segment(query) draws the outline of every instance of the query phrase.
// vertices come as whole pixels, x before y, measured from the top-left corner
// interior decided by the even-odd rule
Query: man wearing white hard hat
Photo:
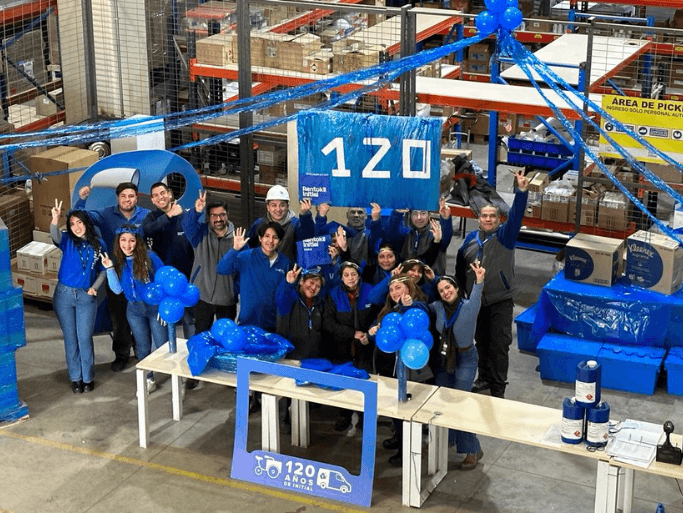
[[[308,198],[300,201],[300,213],[298,218],[290,209],[289,204],[290,198],[287,189],[280,185],[276,185],[270,188],[266,196],[266,202],[267,214],[255,221],[249,229],[246,235],[249,240],[249,246],[254,247],[258,246],[257,229],[262,222],[276,222],[282,227],[285,233],[278,248],[279,252],[288,257],[291,262],[297,262],[296,242],[316,236],[311,210],[311,202]]]

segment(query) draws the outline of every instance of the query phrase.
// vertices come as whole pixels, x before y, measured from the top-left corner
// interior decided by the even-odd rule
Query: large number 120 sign
[[[314,203],[328,202],[336,206],[367,206],[373,201],[387,208],[437,209],[440,173],[440,144],[442,121],[438,118],[399,117],[311,110],[300,113],[297,120],[299,159],[299,192],[301,197],[312,198]]]

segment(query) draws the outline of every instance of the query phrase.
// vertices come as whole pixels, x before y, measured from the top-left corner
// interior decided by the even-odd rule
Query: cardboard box
[[[53,244],[53,242],[50,234],[51,233],[38,230],[33,230],[33,240],[39,242],[41,242],[49,244]]]
[[[17,270],[39,274],[43,274],[49,271],[48,260],[49,254],[58,249],[52,244],[50,244],[34,241],[17,250]]]
[[[267,36],[267,33],[256,32],[252,31],[251,34],[250,43],[251,67],[257,66],[262,67],[264,66],[265,39],[264,36]]]
[[[39,242],[32,241],[18,250],[16,254],[16,262],[17,270],[29,272],[31,271],[31,252],[34,248],[38,247]]]
[[[533,177],[529,178],[529,184],[528,188],[529,192],[542,193],[545,189],[549,182],[549,177],[548,173],[544,172],[537,172]]]
[[[482,74],[486,74],[490,73],[490,66],[488,62],[480,61],[464,61],[462,67],[464,72],[471,73]]]
[[[62,202],[62,215],[60,219],[60,226],[66,225],[65,215],[72,207],[71,198],[77,182],[83,171],[47,177],[44,181],[33,180],[33,188],[34,228],[48,233],[52,217],[51,210],[54,206],[56,199]],[[32,173],[46,173],[83,167],[87,167],[98,161],[99,157],[97,152],[90,150],[60,146],[29,157],[27,165]]]
[[[668,295],[675,293],[680,289],[683,282],[683,248],[676,241],[665,235],[648,232],[641,230],[628,237],[626,245],[627,250],[626,267],[626,276],[632,284]]]
[[[623,231],[627,229],[628,223],[628,217],[629,205],[624,194],[612,192],[606,192],[599,202],[598,215],[598,227],[609,230],[618,231]]]
[[[615,239],[593,235],[578,233],[566,244],[565,261],[565,278],[569,280],[604,286],[611,286],[617,280],[621,263],[624,247],[624,241],[620,239]]]
[[[581,212],[581,216],[580,225],[587,226],[596,226],[597,222],[598,208],[599,200],[602,193],[591,189],[585,189],[582,191]],[[569,203],[568,220],[569,223],[576,223],[576,206],[577,198],[575,194],[570,199]]]
[[[56,275],[47,274],[37,278],[37,295],[45,297],[52,299],[58,282]]]
[[[278,169],[276,166],[266,165],[259,164],[259,183],[268,184],[275,184],[278,173]]]
[[[564,197],[556,195],[548,195],[544,194],[542,200],[541,215],[541,219],[554,222],[563,223],[568,223],[569,201],[569,197]]]
[[[529,192],[528,194],[527,203],[525,211],[525,217],[532,218],[541,218],[542,212],[543,194],[539,192]]]
[[[12,258],[16,255],[16,251],[27,244],[32,241],[32,231],[34,223],[31,215],[29,198],[24,189],[13,189],[0,196],[0,217],[6,225],[9,237],[10,257]],[[34,193],[34,205],[37,205]],[[36,182],[34,182],[34,190],[35,192]],[[54,198],[52,201],[54,206]]]
[[[660,178],[666,182],[671,183],[683,183],[683,175],[678,169],[674,167],[669,165],[655,164],[651,164],[647,163],[647,168]]]
[[[531,20],[527,20],[526,25],[526,32],[553,32],[553,20],[537,19],[533,19]]]
[[[20,270],[17,269],[16,262],[13,262],[11,267],[12,273],[12,281],[14,286],[22,288],[24,293],[34,295],[38,295],[38,282],[37,278],[26,271]]]
[[[375,65],[379,63],[380,54],[385,48],[379,45],[371,45],[358,50],[345,50],[338,54],[334,54],[333,65],[335,72],[346,72],[361,69]]]
[[[286,149],[272,145],[259,145],[257,152],[257,162],[259,166],[263,165],[274,166],[281,164],[286,160]]]
[[[237,62],[237,39],[235,34],[216,34],[200,40],[196,41],[196,56],[198,64],[218,66],[225,66],[229,64],[233,64]]]
[[[309,63],[305,59],[310,55],[321,50],[322,46],[319,37],[310,33],[306,33],[295,37],[292,39],[279,42],[280,46],[279,50],[280,58],[280,68],[290,70],[297,71],[308,72],[308,69],[304,69],[304,65]]]
[[[58,272],[61,264],[62,252],[59,248],[53,246],[53,250],[48,255],[48,272],[54,273]]]
[[[334,71],[333,63],[334,55],[332,51],[328,49],[322,49],[321,51],[313,53],[310,55],[303,58],[303,71],[319,75],[326,75]]]
[[[291,40],[295,37],[287,34],[270,33],[266,36],[264,33],[264,66],[272,68],[282,68],[282,53],[283,43]]]
[[[488,63],[491,57],[491,53],[489,44],[485,43],[477,43],[469,46],[468,51],[468,61],[478,61]]]

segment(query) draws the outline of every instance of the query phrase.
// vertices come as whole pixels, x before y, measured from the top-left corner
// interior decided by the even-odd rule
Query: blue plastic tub
[[[602,365],[602,387],[642,394],[653,395],[666,350],[661,348],[624,346],[613,344],[605,343],[599,353],[597,361]]]
[[[531,306],[517,316],[515,319],[517,334],[518,349],[536,354],[536,346],[533,342],[531,335],[532,326],[538,310],[539,308],[539,302],[536,302]]]
[[[24,325],[24,315],[22,289],[18,288],[11,288],[8,290],[0,293],[0,352],[14,351],[18,348],[26,345]]]
[[[603,343],[586,340],[566,335],[546,333],[538,344],[536,351],[539,358],[541,379],[573,383],[575,382],[577,365],[583,360],[596,359]]]
[[[667,373],[667,390],[669,394],[680,396],[683,396],[683,347],[677,347],[679,346],[670,348],[664,363],[664,367]]]

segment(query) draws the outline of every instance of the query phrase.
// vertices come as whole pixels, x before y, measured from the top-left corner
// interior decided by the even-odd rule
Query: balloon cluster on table
[[[293,349],[293,344],[280,335],[268,332],[259,327],[253,326],[240,326],[230,319],[224,318],[215,321],[210,330],[195,335],[188,340],[188,364],[193,375],[198,375],[205,369],[211,359],[217,355],[226,355],[232,359],[231,364],[235,363],[234,358],[241,356],[262,357],[272,355],[280,358]],[[229,369],[224,370],[234,370],[231,365]]]
[[[151,305],[158,305],[159,317],[168,324],[174,324],[180,320],[184,313],[184,308],[193,306],[199,301],[200,295],[199,289],[194,284],[189,284],[187,278],[179,271],[171,266],[163,266],[155,273],[154,280],[146,285],[143,294],[144,302]]]
[[[376,334],[376,345],[382,352],[391,353],[398,351],[400,359],[406,367],[415,370],[419,370],[427,364],[429,358],[429,354],[434,342],[433,338],[429,330],[429,318],[426,312],[418,308],[411,308],[402,315],[396,312],[389,313],[382,319],[380,328]]]
[[[487,9],[479,14],[475,20],[475,24],[480,34],[484,36],[488,36],[500,28],[509,31],[516,29],[522,23],[523,19],[522,13],[518,7],[518,0],[485,0],[485,5]]]

